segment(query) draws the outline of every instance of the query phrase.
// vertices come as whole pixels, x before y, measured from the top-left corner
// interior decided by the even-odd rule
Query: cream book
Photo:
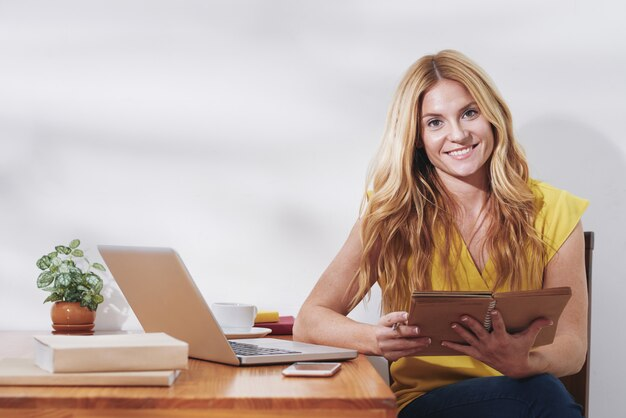
[[[551,344],[554,339],[559,318],[571,296],[571,290],[568,286],[536,290],[493,293],[483,292],[413,292],[408,321],[408,325],[417,325],[420,329],[420,335],[432,339],[431,345],[418,355],[463,355],[457,351],[441,346],[441,341],[449,341],[466,344],[464,340],[451,328],[451,323],[460,323],[461,315],[469,315],[482,322],[485,329],[491,331],[491,311],[497,309],[503,319],[509,333],[515,333],[524,330],[536,319],[546,317],[555,323],[542,329],[535,340],[533,347]]]
[[[139,333],[135,334],[79,335],[49,335],[35,336],[35,364],[44,370],[56,373],[87,372],[132,371],[147,371],[187,369],[188,359],[188,344],[163,333]]]
[[[32,358],[6,358],[0,360],[0,385],[23,386],[171,386],[179,375],[179,371],[175,370],[163,371],[108,372],[66,373],[50,373],[36,366]]]

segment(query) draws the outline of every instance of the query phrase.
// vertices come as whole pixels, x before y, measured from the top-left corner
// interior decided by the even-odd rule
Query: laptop
[[[355,358],[358,353],[354,350],[269,338],[257,338],[228,340],[187,270],[180,256],[172,248],[105,246],[100,244],[98,250],[142,326],[145,332],[164,332],[189,344],[189,357],[237,366],[285,363],[300,361],[345,360]]]

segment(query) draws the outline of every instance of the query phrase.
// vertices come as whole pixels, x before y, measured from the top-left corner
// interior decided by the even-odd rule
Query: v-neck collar
[[[479,287],[485,287],[485,290],[491,291],[493,286],[492,278],[494,273],[493,268],[493,264],[490,256],[488,257],[482,270],[479,269],[474,260],[467,246],[460,233],[457,230],[458,237],[461,244],[461,256],[459,261],[463,266],[463,268],[468,275],[468,281],[472,288]]]

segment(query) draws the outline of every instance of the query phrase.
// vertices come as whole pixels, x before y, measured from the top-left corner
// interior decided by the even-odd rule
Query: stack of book
[[[116,334],[87,336],[55,335],[35,336],[35,358],[0,359],[0,385],[49,385],[72,386],[171,386],[178,376],[180,370],[188,367],[188,344],[163,333],[147,333],[143,334]]]
[[[292,331],[294,322],[294,316],[280,316],[277,311],[259,311],[256,317],[254,326],[257,327],[267,328],[272,330],[271,335],[292,335]]]

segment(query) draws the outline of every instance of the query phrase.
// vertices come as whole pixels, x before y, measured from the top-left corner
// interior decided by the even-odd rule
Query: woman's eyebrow
[[[476,102],[472,101],[459,109],[458,113],[462,113],[466,111],[469,108],[474,107],[478,107]],[[421,116],[422,120],[423,119],[431,117],[439,117],[443,116],[439,113],[427,113]]]
[[[461,111],[462,112],[466,111],[468,108],[474,107],[478,107],[477,103],[474,101],[473,101],[462,108]]]

